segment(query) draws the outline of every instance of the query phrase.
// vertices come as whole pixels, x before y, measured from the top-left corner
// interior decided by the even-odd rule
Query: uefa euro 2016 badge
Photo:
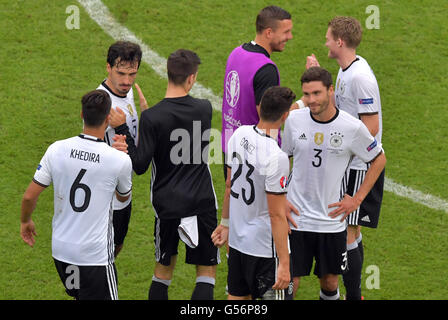
[[[343,139],[342,141],[343,135],[341,133],[335,132],[333,133],[331,133],[331,135],[330,142],[331,146],[336,148],[341,146],[343,141]]]
[[[233,70],[228,73],[228,74],[226,78],[226,100],[228,104],[232,107],[235,107],[238,101],[240,92],[240,82],[238,72],[234,70]]]

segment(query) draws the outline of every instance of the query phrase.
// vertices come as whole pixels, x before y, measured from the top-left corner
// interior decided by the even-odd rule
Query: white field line
[[[77,0],[85,9],[88,14],[106,33],[116,40],[124,40],[131,41],[140,45],[143,53],[142,60],[146,63],[161,77],[165,79],[167,78],[166,67],[167,60],[159,56],[156,52],[151,49],[131,31],[116,21],[106,6],[99,0]],[[220,98],[213,93],[210,89],[204,87],[197,82],[192,89],[190,93],[194,96],[209,100],[216,111],[221,111],[222,98]]]
[[[166,70],[166,59],[159,56],[156,52],[152,50],[130,30],[123,26],[114,19],[107,7],[103,4],[101,0],[78,0],[92,19],[109,35],[116,40],[126,40],[138,43],[141,47],[143,54],[142,60],[146,63],[161,77],[167,79]],[[430,194],[426,194],[417,190],[401,185],[386,177],[385,180],[385,190],[393,193],[399,196],[407,198],[414,202],[421,204],[430,208],[443,211],[448,213],[448,201],[437,197]],[[191,92],[192,95],[201,98],[210,100],[215,111],[221,111],[222,98],[214,94],[210,89],[205,87],[198,83],[196,83]]]

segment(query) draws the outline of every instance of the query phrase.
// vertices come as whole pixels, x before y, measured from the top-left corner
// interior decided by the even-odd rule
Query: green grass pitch
[[[40,0],[0,1],[0,178],[0,232],[1,250],[0,299],[69,299],[60,282],[51,257],[51,223],[53,207],[52,187],[42,194],[33,216],[39,234],[34,249],[25,245],[19,236],[21,198],[46,148],[54,141],[79,134],[82,126],[80,115],[80,99],[83,94],[97,87],[106,75],[106,51],[113,41],[86,13],[81,5],[73,0],[48,1]],[[289,86],[300,96],[299,78],[304,70],[306,56],[314,52],[323,66],[330,70],[335,78],[338,68],[337,63],[327,58],[327,51],[324,45],[328,20],[337,15],[349,15],[358,18],[364,27],[364,35],[358,53],[367,59],[374,70],[380,87],[383,111],[383,141],[388,161],[385,175],[401,184],[447,200],[448,180],[448,114],[446,110],[448,93],[447,34],[448,4],[438,1],[388,1],[296,1],[280,0],[275,3],[291,12],[294,24],[293,35],[284,52],[271,55],[280,69],[282,85]],[[363,294],[366,299],[445,299],[448,295],[447,281],[448,249],[448,215],[445,211],[432,209],[385,191],[379,227],[376,231],[364,229],[365,261],[363,275]],[[222,84],[227,55],[236,46],[255,37],[255,17],[259,10],[272,2],[264,1],[199,0],[177,1],[136,1],[102,0],[116,19],[134,33],[163,58],[178,48],[192,49],[202,60],[197,81],[222,97]],[[146,299],[154,267],[153,212],[149,199],[149,172],[134,179],[133,214],[124,248],[117,260],[120,299]],[[195,282],[195,267],[184,265],[184,250],[181,246],[178,263],[169,293],[171,299],[189,299]],[[166,83],[144,62],[140,68],[137,80],[151,105],[164,97]],[[297,299],[317,299],[319,290],[316,277],[303,278]],[[215,292],[215,299],[225,299],[226,259],[222,249]],[[215,189],[221,206],[224,184],[221,165],[214,163],[211,167]],[[66,27],[66,7],[76,5],[80,11],[80,28],[71,30]],[[365,22],[369,16],[365,8],[373,3],[380,11],[379,29],[366,29]],[[222,117],[218,111],[213,113],[213,127],[220,130]],[[379,271],[379,286],[373,288],[370,282],[373,269]]]

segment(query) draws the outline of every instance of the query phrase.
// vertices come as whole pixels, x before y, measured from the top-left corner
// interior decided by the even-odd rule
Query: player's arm
[[[286,193],[278,194],[266,192],[268,208],[270,217],[273,238],[277,255],[279,259],[279,264],[277,272],[277,280],[273,287],[276,290],[284,289],[288,287],[290,280],[289,252],[288,249],[288,225],[285,214],[286,198]]]
[[[116,193],[117,198],[120,202],[124,202],[128,200],[131,195],[132,189],[132,164],[129,158],[125,157],[126,161],[123,162],[123,166],[119,174],[115,193]]]
[[[230,201],[231,179],[231,168],[226,165],[227,174],[227,178],[225,184],[225,190],[223,202],[222,207],[221,222],[214,231],[211,236],[213,242],[215,246],[220,247],[224,245],[228,241],[229,223],[229,207]]]
[[[134,139],[131,135],[127,126],[124,112],[117,106],[116,110],[111,109],[110,115],[111,117],[110,125],[115,128],[116,135],[126,135],[127,152],[132,161],[132,167],[136,174],[140,175],[146,172],[152,160],[155,146],[155,135],[153,126],[150,123],[146,116],[147,111],[141,114],[139,125],[139,143],[138,147],[134,144]]]
[[[282,142],[282,150],[289,156],[288,160],[289,166],[289,175],[287,180],[289,185],[290,180],[292,176],[293,164],[293,155],[294,145],[292,137],[291,125],[291,121],[287,119],[285,123],[284,130],[284,138]],[[299,215],[299,212],[297,208],[287,200],[286,201],[286,215],[287,221],[291,224],[296,228],[298,228],[297,224],[291,213],[292,212],[297,215]],[[290,232],[289,224],[288,226],[289,232]]]
[[[32,214],[36,207],[39,196],[45,189],[47,187],[32,181],[29,185],[25,192],[23,196],[21,208],[21,218],[20,216],[21,226],[20,233],[21,237],[25,243],[32,247],[35,242],[34,236],[38,235],[35,230],[35,225],[31,218]]]
[[[135,87],[137,90],[139,98],[140,113],[147,109],[148,109],[148,104],[144,95],[141,89],[137,83],[134,83]]]
[[[356,74],[353,78],[353,92],[355,96],[356,100],[358,104],[358,114],[361,121],[365,124],[369,131],[371,135],[375,137],[379,130],[379,118],[380,102],[378,98],[377,86],[376,81],[370,77],[362,73]]]
[[[366,173],[365,178],[363,182],[358,190],[354,196],[352,197],[347,194],[345,194],[343,199],[339,202],[332,204],[328,206],[329,208],[336,207],[338,208],[329,213],[329,217],[336,218],[342,214],[341,222],[349,215],[349,214],[357,209],[370,191],[374,185],[384,168],[386,163],[386,159],[385,155],[382,151],[370,164],[370,166]]]
[[[373,136],[371,136],[366,126],[362,122],[354,136],[356,137],[351,147],[352,153],[370,165],[366,173],[364,180],[356,194],[352,197],[347,194],[346,193],[341,201],[329,205],[328,208],[337,207],[329,213],[330,217],[335,218],[342,214],[341,222],[349,215],[349,214],[357,209],[370,191],[386,165],[386,158],[381,143],[378,143]]]
[[[372,136],[376,136],[376,135],[379,131],[379,114],[377,113],[367,113],[365,114],[359,114],[360,120],[365,124],[369,131]]]
[[[259,106],[263,95],[266,90],[271,87],[279,84],[279,79],[277,69],[273,64],[266,64],[258,70],[254,76],[253,83],[254,93],[255,95],[256,105]]]

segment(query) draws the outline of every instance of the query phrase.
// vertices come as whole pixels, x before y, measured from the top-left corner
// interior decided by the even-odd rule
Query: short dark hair
[[[291,107],[293,100],[297,97],[294,93],[289,87],[274,86],[267,89],[263,95],[260,105],[260,118],[265,121],[272,122],[278,121],[284,113],[288,111]]]
[[[112,67],[123,63],[130,62],[131,64],[138,63],[137,67],[139,67],[141,62],[142,55],[142,51],[139,45],[129,41],[117,41],[109,47],[107,58],[107,63]]]
[[[259,33],[268,28],[276,29],[278,21],[285,20],[291,20],[291,14],[287,11],[277,6],[269,6],[262,9],[257,16],[256,21],[256,32]]]
[[[333,82],[331,73],[325,69],[324,69],[320,67],[312,67],[310,68],[304,72],[301,78],[301,84],[310,82],[315,81],[321,81],[328,90],[333,83]]]
[[[83,119],[86,126],[94,128],[101,126],[104,122],[110,112],[111,106],[111,99],[109,95],[106,91],[102,90],[95,90],[90,92],[89,92],[82,97],[82,109]]]
[[[198,71],[198,67],[201,61],[197,54],[192,51],[184,49],[179,49],[170,55],[167,61],[167,69],[168,77],[169,81],[177,85],[183,84],[190,75],[194,74]]]

